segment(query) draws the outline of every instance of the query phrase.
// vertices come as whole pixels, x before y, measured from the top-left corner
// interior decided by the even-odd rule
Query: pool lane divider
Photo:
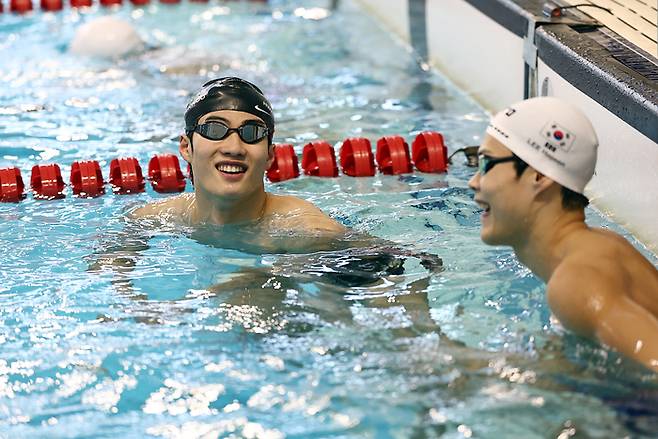
[[[443,137],[440,133],[427,131],[417,135],[412,144],[410,153],[408,143],[400,136],[384,136],[377,141],[375,154],[373,154],[370,140],[366,138],[349,138],[344,140],[339,149],[340,167],[343,174],[352,177],[373,177],[377,171],[386,175],[399,175],[413,172],[413,167],[423,173],[442,173],[447,172],[449,160]],[[325,141],[316,141],[304,145],[302,155],[302,169],[305,175],[320,177],[338,177],[338,166],[334,148]],[[299,177],[300,173],[298,159],[291,144],[280,144],[275,146],[275,160],[267,172],[268,179],[274,183]]]
[[[379,170],[384,174],[390,175],[412,173],[412,168],[408,145],[401,136],[387,136],[377,140],[376,156],[376,160]]]
[[[305,175],[323,177],[338,177],[338,169],[334,148],[325,141],[318,141],[312,142],[304,146],[302,157],[302,166]]]
[[[45,165],[37,165],[33,166],[30,179],[31,187],[36,198],[51,199],[64,198],[64,192],[65,184],[62,177],[60,168],[58,164],[47,164]]]
[[[9,5],[9,11],[18,14],[23,14],[31,12],[34,9],[32,0],[10,0]],[[63,10],[64,6],[64,0],[39,0],[39,4],[42,11],[49,12],[55,12]],[[69,0],[70,8],[77,8],[91,7],[93,4],[93,0]],[[106,7],[113,7],[122,5],[125,0],[98,0],[100,5]],[[135,6],[142,6],[150,4],[151,0],[126,0],[126,3],[130,2]],[[153,0],[154,4],[157,1],[163,4],[179,4],[183,0]],[[188,0],[193,3],[208,3],[209,0]],[[2,0],[0,0],[0,13],[4,12],[4,8]],[[268,0],[249,0],[252,2],[266,3]]]
[[[93,159],[88,161],[77,161],[72,164],[70,179],[73,195],[80,196],[96,197],[105,193],[103,175],[99,163]]]
[[[353,177],[373,177],[377,170],[384,175],[394,175],[412,173],[414,164],[419,171],[427,173],[442,173],[447,171],[449,161],[442,134],[434,132],[422,132],[413,140],[410,154],[408,143],[400,136],[384,136],[377,141],[375,154],[373,155],[371,143],[367,138],[347,138],[341,145],[339,153],[342,174]],[[94,160],[76,161],[72,164],[70,174],[70,186],[74,197],[93,198],[105,194],[105,185],[109,183],[114,194],[133,194],[145,192],[146,178],[157,193],[179,193],[185,190],[186,178],[181,169],[178,157],[172,154],[160,154],[152,157],[148,164],[148,178],[144,177],[139,161],[133,157],[116,158],[110,162],[109,181],[104,180],[99,162]],[[325,141],[313,141],[303,147],[301,165],[305,175],[319,177],[338,177],[339,173],[337,158],[333,147]],[[31,171],[30,186],[34,199],[60,199],[65,197],[65,184],[58,163],[34,165]],[[271,182],[279,182],[300,177],[299,161],[292,144],[277,144],[274,148],[274,161],[265,174]],[[25,187],[19,168],[15,167],[0,168],[0,202],[18,202],[26,198]],[[192,175],[188,164],[188,176]]]
[[[447,171],[447,167],[450,162],[447,149],[444,143],[444,139],[441,133],[431,131],[427,131],[419,134],[414,140],[412,144],[412,160],[418,170],[425,173],[442,173]]]
[[[279,182],[299,177],[300,174],[297,156],[295,152],[292,144],[277,144],[274,148],[274,159],[266,174],[267,178],[272,182]]]
[[[24,198],[24,184],[21,176],[20,171],[17,167],[13,167],[9,168],[0,168],[0,201],[5,202],[17,202]]]
[[[163,193],[181,192],[185,190],[186,182],[177,157],[173,153],[153,156],[148,165],[148,179],[156,192]],[[123,158],[113,159],[110,164],[109,182],[115,194],[130,194],[145,192],[145,181],[140,164],[135,157]],[[74,196],[85,198],[92,198],[105,194],[105,183],[99,163],[94,160],[74,162],[71,167],[70,180],[71,189]],[[65,185],[59,164],[43,164],[33,166],[31,171],[30,186],[34,199],[55,199],[64,198]],[[24,192],[25,186],[20,171],[17,167],[0,168],[0,202],[18,202],[26,197]]]
[[[376,172],[374,160],[370,140],[366,138],[348,138],[342,143],[339,153],[340,154],[342,170],[345,175],[356,177],[374,176]]]
[[[113,159],[110,164],[110,183],[115,193],[121,194],[140,193],[145,191],[145,182],[141,167],[136,158],[132,157]]]

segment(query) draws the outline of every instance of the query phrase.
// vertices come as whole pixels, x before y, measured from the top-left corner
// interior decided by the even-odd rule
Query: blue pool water
[[[151,239],[129,271],[89,270],[107,249],[129,245],[134,236],[125,231],[124,212],[162,196],[153,192],[124,196],[108,194],[94,199],[33,200],[0,206],[0,438],[68,437],[259,438],[353,437],[530,438],[562,437],[653,438],[658,426],[658,380],[610,351],[563,332],[550,316],[542,284],[505,249],[486,247],[479,242],[479,214],[466,183],[473,172],[459,157],[446,175],[414,174],[396,177],[318,179],[305,177],[267,186],[268,191],[300,195],[352,229],[394,242],[404,249],[440,255],[446,269],[431,274],[413,256],[404,261],[405,272],[363,285],[345,285],[323,271],[358,250],[288,254],[247,252],[222,243],[241,232],[248,242],[249,229],[189,230],[167,225],[140,231]],[[329,2],[308,0],[252,5],[236,2],[131,8],[0,17],[0,167],[18,165],[27,181],[32,164],[59,162],[66,179],[74,160],[99,159],[106,177],[111,159],[128,155],[137,157],[144,167],[154,153],[176,152],[184,105],[192,92],[210,76],[241,75],[261,86],[272,100],[278,122],[275,141],[293,143],[299,153],[306,142],[322,138],[337,146],[346,137],[401,134],[409,141],[423,129],[443,132],[450,151],[479,142],[488,117],[483,110],[436,72],[421,71],[412,54],[349,1],[334,12],[324,9]],[[146,52],[115,61],[80,58],[66,52],[77,26],[104,13],[132,21],[150,48]],[[622,229],[589,208],[590,223],[621,232],[654,262],[658,261]],[[196,236],[216,233],[213,246]]]

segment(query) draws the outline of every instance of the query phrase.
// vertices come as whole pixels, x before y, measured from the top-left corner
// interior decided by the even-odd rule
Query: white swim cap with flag
[[[487,128],[486,133],[499,141],[530,166],[559,184],[581,194],[594,173],[597,155],[598,139],[590,122],[583,112],[569,103],[554,97],[538,97],[522,101],[495,115]]]

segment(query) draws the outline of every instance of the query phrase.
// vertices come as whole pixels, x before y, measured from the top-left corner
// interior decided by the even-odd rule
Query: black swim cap
[[[185,111],[185,132],[193,131],[199,119],[207,113],[220,110],[233,110],[247,112],[263,120],[269,131],[268,140],[271,145],[274,129],[274,120],[272,108],[269,102],[258,87],[248,81],[235,77],[225,77],[214,79],[205,83],[188,104]]]

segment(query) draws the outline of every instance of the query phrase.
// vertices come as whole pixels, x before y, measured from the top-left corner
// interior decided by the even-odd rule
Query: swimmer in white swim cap
[[[141,51],[144,47],[143,41],[136,30],[129,22],[113,16],[103,16],[88,21],[77,29],[69,47],[69,51],[74,54],[78,55],[103,58],[115,58],[135,53]]]
[[[565,327],[583,336],[594,338],[658,372],[658,269],[622,237],[610,231],[586,226],[584,209],[589,203],[583,192],[595,170],[598,140],[591,123],[581,111],[567,102],[551,97],[539,97],[517,103],[492,117],[479,151],[479,170],[468,183],[475,192],[475,201],[483,210],[481,217],[481,239],[487,244],[512,246],[519,260],[547,283],[547,299],[552,311]]]

